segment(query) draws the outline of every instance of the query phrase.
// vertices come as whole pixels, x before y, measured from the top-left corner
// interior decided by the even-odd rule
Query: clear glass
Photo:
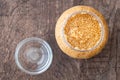
[[[71,14],[67,16],[67,17],[64,21],[62,27],[62,36],[64,41],[67,46],[74,50],[82,52],[86,52],[91,51],[98,47],[101,43],[103,41],[104,35],[104,31],[105,33],[104,29],[103,24],[100,18],[94,13],[89,11],[83,10],[79,11],[78,11]],[[100,26],[101,32],[101,36],[99,40],[96,44],[96,45],[91,48],[87,50],[80,50],[79,48],[79,50],[72,47],[66,39],[65,37],[64,28],[67,22],[70,17],[76,15],[77,14],[88,14],[94,17],[94,19],[95,17],[98,22]]]
[[[33,37],[31,38],[27,38],[23,40],[17,45],[15,53],[15,60],[18,67],[23,71],[27,73],[32,75],[36,75],[44,72],[49,68],[52,62],[53,56],[51,48],[47,42],[42,39]]]

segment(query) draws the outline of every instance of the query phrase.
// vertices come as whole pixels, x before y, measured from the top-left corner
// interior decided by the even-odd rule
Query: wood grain
[[[120,24],[119,26],[120,20],[120,0],[0,0],[0,80],[120,80]],[[59,48],[56,42],[54,32],[55,34],[55,25],[57,20],[62,13],[62,12],[71,7],[77,5],[86,5],[91,6],[100,11],[104,16],[108,24],[109,28],[109,38],[108,42],[106,46],[99,55],[98,55],[93,58],[86,60],[79,60],[73,59],[64,54]],[[15,63],[14,56],[15,49],[18,42],[27,37],[39,37],[44,39],[49,43],[52,48],[54,57],[53,62],[51,66],[47,71],[42,74],[35,76],[31,76],[20,71],[17,67]]]

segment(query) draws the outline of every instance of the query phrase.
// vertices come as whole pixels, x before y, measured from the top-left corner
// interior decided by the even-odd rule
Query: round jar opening
[[[72,49],[80,51],[89,51],[93,50],[97,47],[99,46],[102,41],[104,37],[104,29],[103,24],[101,20],[95,13],[87,11],[77,11],[79,12],[75,12],[69,15],[65,20],[63,24],[62,33],[64,42]]]

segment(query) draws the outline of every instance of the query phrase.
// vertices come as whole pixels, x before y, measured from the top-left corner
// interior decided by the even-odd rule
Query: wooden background
[[[120,0],[0,0],[0,80],[120,80]],[[59,48],[56,42],[54,32],[55,34],[55,25],[57,20],[62,13],[62,12],[71,7],[77,5],[86,5],[91,6],[100,11],[104,16],[107,21],[109,28],[109,40],[106,46],[99,55],[98,55],[93,58],[86,60],[79,60],[73,59],[64,54]],[[52,64],[48,71],[47,71],[42,74],[35,76],[31,76],[20,71],[16,65],[15,63],[14,56],[16,46],[18,42],[29,37],[37,37],[45,39],[50,45],[52,48],[54,57],[53,60]]]

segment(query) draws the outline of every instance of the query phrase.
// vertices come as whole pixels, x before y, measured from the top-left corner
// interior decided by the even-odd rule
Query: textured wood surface
[[[0,80],[120,80],[120,0],[0,0]],[[59,48],[56,42],[54,32],[55,34],[55,25],[57,20],[64,10],[76,5],[86,5],[91,6],[100,11],[104,16],[107,21],[109,28],[109,38],[108,42],[106,46],[99,55],[98,55],[93,58],[86,60],[79,60],[73,59],[64,54],[63,53]],[[51,66],[47,71],[42,74],[35,76],[31,76],[20,71],[17,67],[15,63],[14,56],[16,46],[18,42],[28,37],[39,37],[44,39],[49,43],[52,48],[54,57],[53,62]]]

